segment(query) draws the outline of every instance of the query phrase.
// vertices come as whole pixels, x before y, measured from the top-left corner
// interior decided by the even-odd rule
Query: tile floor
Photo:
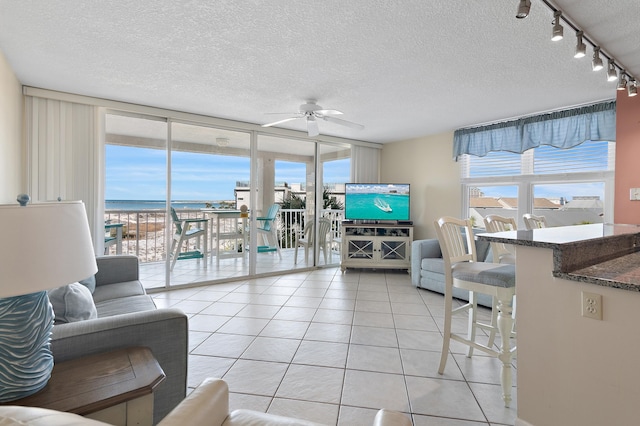
[[[361,271],[349,270],[343,275],[337,267],[307,272],[248,280],[152,294],[158,307],[178,307],[190,315],[190,348],[188,385],[191,390],[207,377],[222,377],[230,384],[230,409],[245,408],[306,419],[329,425],[370,425],[377,410],[382,407],[401,411],[410,416],[416,426],[514,425],[517,402],[514,386],[512,407],[504,408],[499,381],[500,363],[495,359],[479,354],[469,359],[464,355],[466,347],[452,342],[452,350],[444,375],[438,375],[437,370],[440,355],[443,302],[441,295],[413,287],[406,272]],[[465,327],[465,320],[460,318],[455,327]]]

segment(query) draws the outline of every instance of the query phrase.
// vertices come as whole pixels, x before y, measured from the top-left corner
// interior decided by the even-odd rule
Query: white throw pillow
[[[55,324],[67,323],[97,318],[97,310],[90,290],[85,286],[77,282],[68,285],[53,289],[48,291],[50,301],[53,307],[55,316]]]

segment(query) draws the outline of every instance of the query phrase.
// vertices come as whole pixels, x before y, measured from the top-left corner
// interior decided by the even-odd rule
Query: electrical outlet
[[[599,320],[602,320],[602,295],[586,292],[582,291],[582,316],[591,318]]]

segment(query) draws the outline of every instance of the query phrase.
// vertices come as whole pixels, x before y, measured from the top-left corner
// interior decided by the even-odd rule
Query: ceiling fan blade
[[[266,124],[264,124],[260,127],[269,127],[274,126],[280,124],[298,119],[299,117],[289,117],[289,118]]]
[[[315,112],[321,115],[340,115],[344,114],[340,111],[331,109],[322,109],[315,111]]]
[[[318,136],[319,134],[319,130],[317,122],[315,119],[310,117],[307,121],[308,132],[308,136],[313,137]]]
[[[364,126],[359,124],[329,116],[323,116],[322,119],[333,123],[346,126],[351,128],[360,130],[364,129]]]

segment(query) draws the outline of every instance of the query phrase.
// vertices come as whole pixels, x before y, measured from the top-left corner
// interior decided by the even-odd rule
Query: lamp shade
[[[50,346],[50,337],[52,332],[54,313],[45,290],[69,284],[92,276],[98,270],[83,202],[60,202],[29,205],[30,206],[0,205],[0,311],[0,403],[9,402],[31,395],[46,386],[54,364]]]
[[[96,273],[97,269],[86,212],[82,201],[74,202],[56,202],[27,205],[23,207],[18,205],[0,205],[0,270],[2,274],[0,281],[0,298],[27,294],[57,287],[87,278]]]

